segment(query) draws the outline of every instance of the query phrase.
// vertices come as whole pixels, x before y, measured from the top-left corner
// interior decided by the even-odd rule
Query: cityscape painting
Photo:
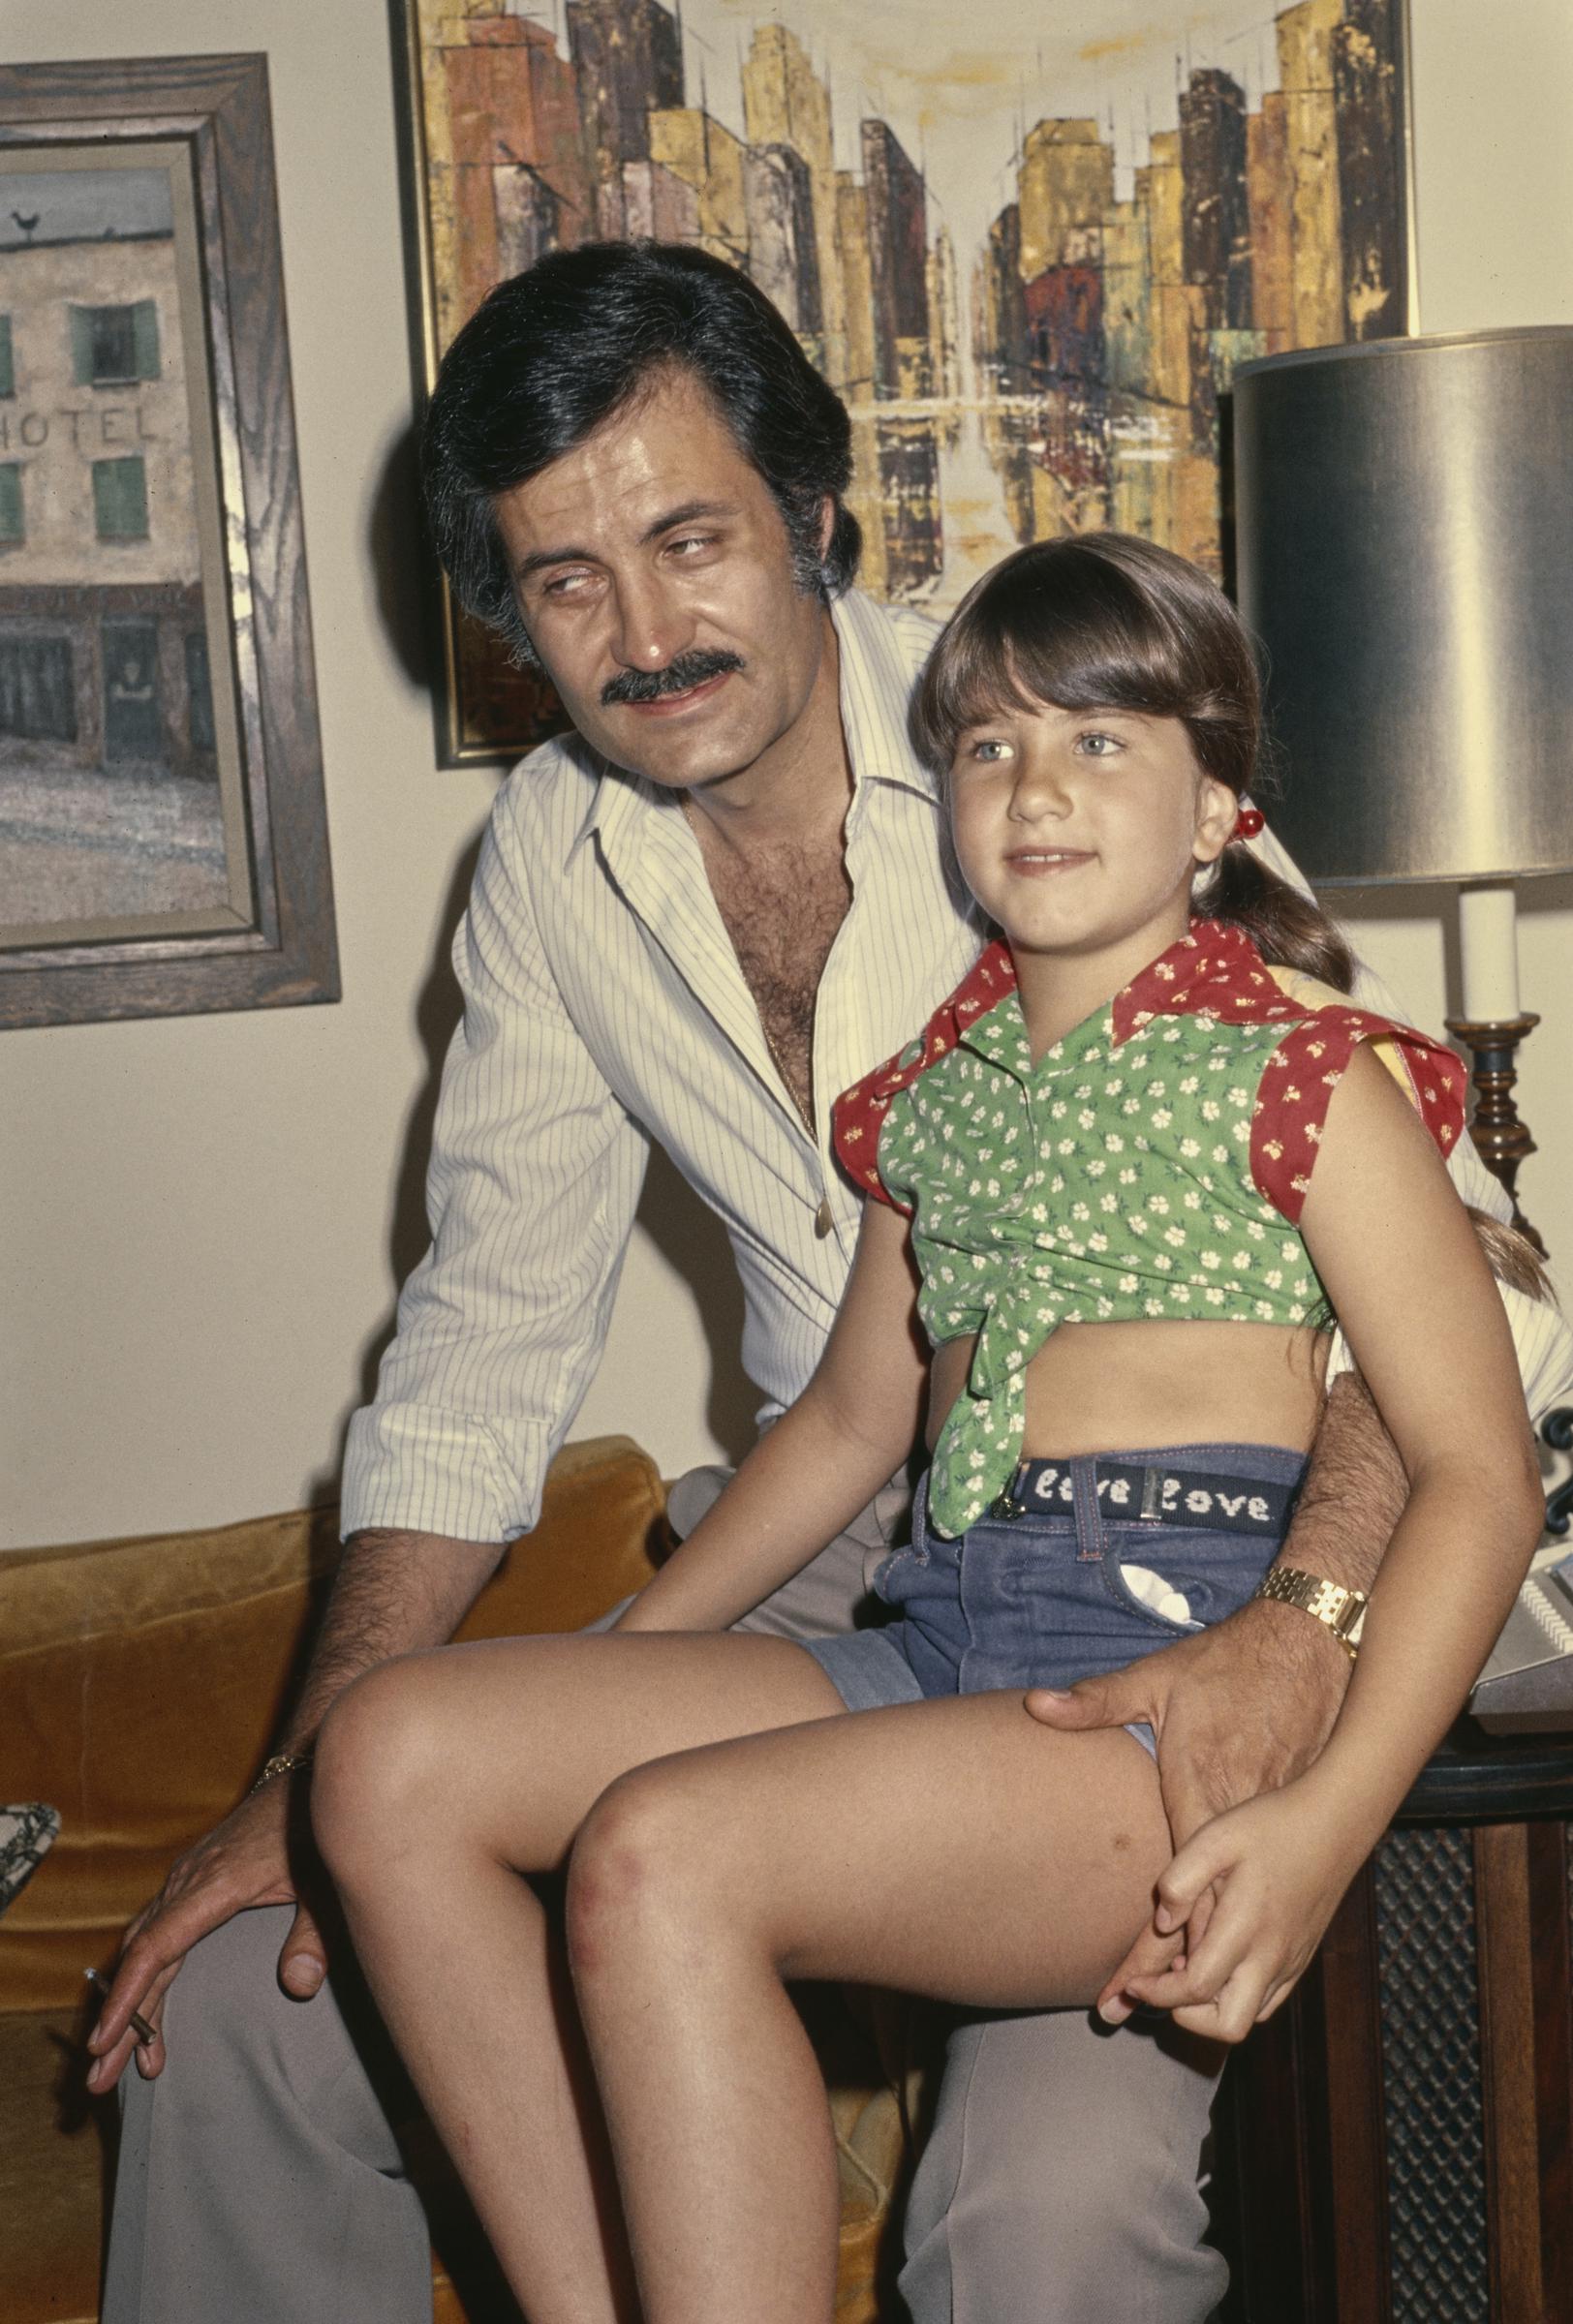
[[[850,407],[857,461],[850,502],[864,529],[863,588],[943,615],[986,566],[1021,541],[1106,524],[1132,530],[1221,571],[1225,555],[1219,451],[1233,367],[1260,353],[1402,333],[1409,325],[1403,0],[1302,0],[1280,10],[1244,0],[1071,0],[1052,13],[998,0],[961,23],[944,0],[897,0],[861,17],[835,0],[793,0],[771,15],[743,0],[404,0],[425,379],[488,289],[551,248],[623,234],[694,242],[747,268]],[[446,757],[497,756],[528,745],[554,722],[550,695],[451,606],[446,607]]]

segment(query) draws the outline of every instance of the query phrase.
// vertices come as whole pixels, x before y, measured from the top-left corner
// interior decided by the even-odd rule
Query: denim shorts
[[[1248,1602],[1282,1545],[1307,1456],[1285,1448],[1226,1444],[1194,1444],[1025,1464],[1005,1501],[1019,1514],[1000,1514],[1001,1503],[957,1540],[941,1538],[927,1526],[926,1480],[914,1502],[911,1544],[882,1561],[874,1585],[894,1615],[885,1625],[804,1642],[852,1711],[972,1692],[1064,1686],[1111,1671],[1233,1612]],[[1127,1729],[1151,1752],[1156,1748],[1150,1728],[1138,1723]]]

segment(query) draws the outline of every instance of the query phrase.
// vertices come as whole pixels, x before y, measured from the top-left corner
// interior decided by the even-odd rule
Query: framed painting
[[[0,67],[0,1023],[12,1026],[286,1005],[338,998],[339,991],[264,59],[211,57]]]
[[[1219,452],[1234,364],[1260,353],[1404,332],[1411,281],[1403,0],[1300,0],[1276,12],[1247,0],[1069,0],[1054,10],[1003,0],[960,21],[950,0],[900,0],[861,13],[830,0],[391,0],[404,89],[408,201],[420,385],[428,390],[445,348],[491,286],[553,247],[623,234],[693,241],[749,269],[850,407],[858,463],[850,500],[864,531],[863,588],[944,614],[996,558],[1032,537],[1107,525],[1137,532],[1222,571],[1226,535]],[[509,754],[540,737],[555,712],[549,697],[444,597],[441,734],[445,761]]]

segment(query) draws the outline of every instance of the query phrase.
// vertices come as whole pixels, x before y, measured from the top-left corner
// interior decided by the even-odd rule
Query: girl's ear
[[[1206,866],[1216,861],[1232,835],[1239,809],[1238,796],[1226,785],[1204,774],[1197,792],[1195,833],[1192,849],[1193,858],[1199,865]]]

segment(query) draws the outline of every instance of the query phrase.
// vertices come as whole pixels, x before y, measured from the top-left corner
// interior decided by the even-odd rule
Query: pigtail
[[[1468,1204],[1466,1210],[1494,1277],[1532,1300],[1557,1307],[1558,1303],[1545,1264],[1525,1235],[1477,1207]]]
[[[1195,895],[1192,907],[1198,915],[1234,925],[1249,936],[1268,964],[1284,966],[1310,976],[1344,994],[1352,990],[1355,961],[1342,934],[1312,899],[1288,884],[1237,840],[1228,843]]]

